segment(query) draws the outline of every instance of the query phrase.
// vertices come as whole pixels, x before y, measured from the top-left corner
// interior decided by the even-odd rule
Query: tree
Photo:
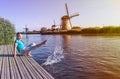
[[[78,30],[82,29],[78,26],[74,26],[74,27],[71,28],[73,29]]]
[[[10,44],[13,43],[15,34],[15,30],[14,26],[10,21],[3,18],[0,18],[0,45],[6,44]]]

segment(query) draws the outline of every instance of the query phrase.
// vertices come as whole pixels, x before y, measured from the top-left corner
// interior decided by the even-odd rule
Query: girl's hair
[[[18,32],[16,35],[18,36],[18,35],[22,33]]]

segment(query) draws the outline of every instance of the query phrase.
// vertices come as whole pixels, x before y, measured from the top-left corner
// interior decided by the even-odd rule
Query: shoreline
[[[45,33],[37,32],[30,32],[26,33],[24,32],[20,32],[23,34],[35,34],[48,35],[75,35],[88,36],[120,36],[120,33],[95,33],[97,34],[90,33],[92,34],[88,33],[83,33],[75,32],[77,33],[67,32],[43,32]]]

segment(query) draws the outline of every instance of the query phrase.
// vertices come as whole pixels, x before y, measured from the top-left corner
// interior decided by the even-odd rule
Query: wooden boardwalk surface
[[[33,58],[29,57],[27,57],[19,55],[15,58],[13,56],[13,46],[9,46],[11,45],[7,46],[0,46],[0,79],[54,79],[51,75],[40,66]]]

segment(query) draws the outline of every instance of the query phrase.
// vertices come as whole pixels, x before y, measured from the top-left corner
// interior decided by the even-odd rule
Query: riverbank
[[[63,31],[61,32],[42,32],[44,33],[38,32],[30,32],[24,33],[26,32],[20,32],[23,34],[35,34],[48,35],[61,35],[59,34],[63,35],[65,34],[68,35],[75,35],[88,36],[120,36],[120,33],[87,33],[75,32],[71,32]]]
[[[59,29],[52,30],[48,30],[34,31],[24,32],[20,32],[23,34],[40,34],[44,35],[59,34],[65,34],[78,35],[82,35],[93,36],[97,36],[95,35],[100,36],[98,35],[102,36],[100,35],[111,36],[119,36],[120,34],[120,26],[105,26],[101,28],[99,27],[93,27],[85,28],[79,29],[81,28],[77,29],[79,28],[74,28],[70,30],[59,30],[61,29],[57,30]]]
[[[79,35],[86,36],[120,36],[120,33],[99,33],[93,34],[89,34],[85,33],[87,34],[81,34]]]

